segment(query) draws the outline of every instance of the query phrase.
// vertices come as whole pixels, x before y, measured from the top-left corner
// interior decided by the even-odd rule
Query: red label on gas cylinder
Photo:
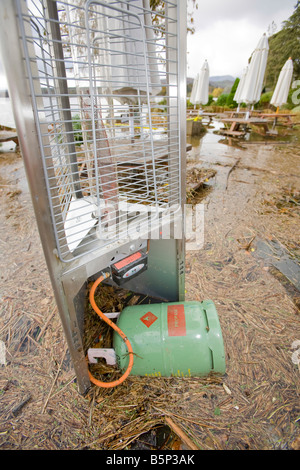
[[[158,319],[153,313],[149,311],[149,312],[142,316],[140,319],[148,328]]]
[[[178,305],[169,305],[168,307],[167,314],[168,332],[169,336],[186,336],[186,324],[184,307],[183,303]]]

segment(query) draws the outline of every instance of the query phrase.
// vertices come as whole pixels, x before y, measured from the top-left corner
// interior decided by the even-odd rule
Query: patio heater
[[[185,247],[183,218],[185,198],[185,107],[186,97],[185,74],[186,2],[182,0],[165,1],[163,9],[153,12],[147,0],[3,0],[1,7],[1,49],[19,140],[41,240],[58,308],[81,393],[85,393],[92,383],[86,352],[83,347],[85,295],[88,281],[98,279],[104,280],[114,287],[120,287],[170,303],[184,305],[184,283]],[[157,103],[164,98],[163,110]],[[143,325],[149,329],[146,319]]]

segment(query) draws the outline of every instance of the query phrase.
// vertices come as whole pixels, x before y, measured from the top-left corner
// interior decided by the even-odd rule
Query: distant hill
[[[229,93],[235,80],[234,76],[228,75],[225,75],[221,76],[211,76],[209,80],[209,90],[210,94],[212,92],[214,88],[222,88],[224,89],[224,93]],[[191,91],[194,78],[187,78],[187,85],[188,93],[189,95],[189,91]]]
[[[228,75],[223,75],[225,76],[211,76],[209,82],[211,91],[215,88],[222,88],[224,89],[224,93],[229,93],[235,80],[236,79],[232,76]]]
[[[235,80],[235,78],[233,76],[229,75],[225,75],[221,76],[212,76],[210,77],[210,81],[215,82],[220,82],[227,81],[234,82]]]

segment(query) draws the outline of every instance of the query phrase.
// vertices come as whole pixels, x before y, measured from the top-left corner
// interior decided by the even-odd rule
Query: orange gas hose
[[[121,329],[118,326],[105,316],[105,314],[100,310],[96,304],[94,297],[95,291],[98,286],[105,278],[109,277],[109,274],[104,274],[99,277],[94,283],[90,291],[89,298],[90,302],[92,306],[95,311],[100,317],[103,320],[117,332],[121,337],[124,341],[127,347],[129,355],[129,363],[127,369],[120,379],[112,382],[103,382],[98,380],[94,378],[92,374],[88,370],[90,381],[99,387],[108,388],[112,388],[117,386],[124,382],[130,373],[132,369],[133,365],[133,352],[132,347],[128,339]]]

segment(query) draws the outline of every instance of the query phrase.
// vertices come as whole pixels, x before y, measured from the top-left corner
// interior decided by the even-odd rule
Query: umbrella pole
[[[135,130],[134,129],[134,113],[132,105],[129,105],[129,129],[131,141],[132,145],[134,142],[134,134]]]
[[[278,116],[275,116],[273,123],[272,130],[274,130],[276,126],[277,122],[277,117]],[[276,113],[276,115],[278,114],[279,112],[279,106],[277,106]]]

